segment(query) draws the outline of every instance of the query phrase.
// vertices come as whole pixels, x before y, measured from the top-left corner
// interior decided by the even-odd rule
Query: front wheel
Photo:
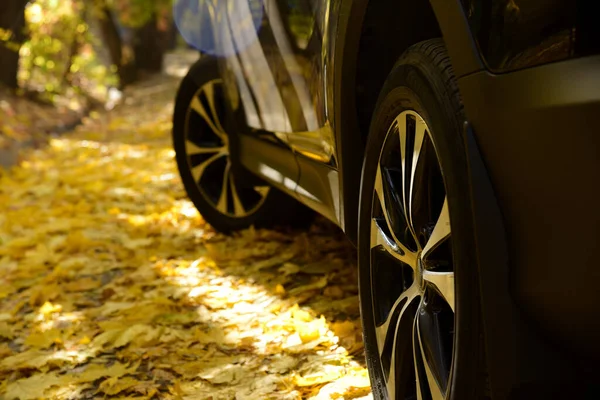
[[[362,177],[359,223],[359,285],[366,354],[375,399],[480,399],[485,380],[482,356],[478,289],[471,237],[466,158],[461,139],[461,131],[464,115],[449,61],[442,40],[431,40],[416,45],[407,50],[391,72],[381,92],[370,129]]]

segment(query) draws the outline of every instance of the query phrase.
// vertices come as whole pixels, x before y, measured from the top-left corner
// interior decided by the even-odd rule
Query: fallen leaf
[[[235,384],[250,374],[245,370],[243,366],[230,364],[224,364],[226,365],[221,365],[210,368],[199,373],[197,376],[208,381],[213,384],[221,384],[226,383],[231,384]]]
[[[327,277],[322,277],[318,279],[309,284],[297,287],[289,290],[288,293],[292,296],[296,296],[304,292],[317,289],[321,289],[327,286],[328,281]]]
[[[102,392],[107,395],[115,395],[121,392],[136,386],[140,382],[136,379],[131,377],[117,378],[119,377],[113,377],[107,379],[100,383],[98,388],[98,392]]]
[[[57,329],[51,329],[46,331],[34,333],[28,336],[25,342],[26,345],[37,348],[42,349],[48,348],[55,343],[61,343],[61,331]]]
[[[9,339],[9,340],[14,338],[14,332],[12,328],[5,322],[0,322],[0,338]]]
[[[329,297],[333,299],[340,299],[344,297],[344,293],[342,289],[338,286],[329,286],[324,289],[323,294],[325,296]]]
[[[16,399],[23,400],[31,400],[45,398],[44,392],[53,386],[58,386],[64,383],[64,379],[55,373],[49,373],[47,374],[35,374],[29,378],[17,380],[7,386],[4,398],[8,400]]]
[[[98,280],[88,277],[71,282],[67,283],[63,285],[63,289],[69,292],[80,292],[92,290],[102,286],[102,283]]]
[[[118,378],[124,375],[133,373],[137,370],[139,363],[132,366],[125,365],[117,362],[109,366],[101,364],[89,364],[84,371],[73,376],[73,380],[77,382],[92,382],[103,377]]]
[[[330,382],[343,376],[344,368],[339,366],[324,365],[320,370],[312,373],[301,376],[299,375],[295,376],[294,382],[297,386],[302,387],[313,386],[325,383]]]
[[[325,324],[324,319],[322,320],[311,321],[306,323],[300,323],[296,324],[296,330],[302,342],[302,343],[306,343],[311,342],[317,339],[321,336],[323,330],[325,330]]]

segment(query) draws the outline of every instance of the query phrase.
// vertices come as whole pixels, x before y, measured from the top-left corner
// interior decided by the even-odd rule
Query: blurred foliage
[[[27,39],[20,48],[19,86],[25,90],[39,92],[51,102],[55,96],[83,92],[96,98],[102,99],[106,96],[107,88],[118,85],[117,66],[111,66],[106,53],[105,44],[98,30],[93,28],[100,18],[107,18],[101,10],[109,9],[119,30],[138,28],[151,21],[154,16],[158,16],[158,22],[164,25],[169,21],[171,0],[34,0],[27,5],[26,12]],[[0,41],[10,46],[10,32],[0,31]]]
[[[93,86],[104,87],[115,83],[115,78],[107,66],[101,62],[96,51],[98,40],[90,34],[88,25],[85,20],[85,6],[82,1],[62,0],[39,0],[26,6],[26,16],[28,31],[28,39],[21,48],[20,71],[19,76],[20,86],[25,89],[45,92],[51,97],[57,94],[62,94],[75,88],[94,91]]]
[[[167,15],[171,12],[172,0],[106,0],[109,6],[118,11],[119,19],[124,26],[135,28],[139,28],[149,21],[155,15]],[[96,3],[100,2],[104,2],[104,0],[96,0]]]

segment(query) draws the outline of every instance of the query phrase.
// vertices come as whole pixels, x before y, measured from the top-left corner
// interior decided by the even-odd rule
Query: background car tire
[[[371,230],[375,200],[376,178],[387,135],[397,117],[403,113],[415,113],[421,116],[427,126],[441,170],[450,219],[452,223],[450,257],[452,257],[455,300],[453,347],[453,354],[446,387],[442,397],[448,399],[484,399],[487,391],[485,360],[480,318],[479,289],[472,231],[471,212],[467,175],[468,171],[465,151],[462,140],[462,130],[465,119],[459,94],[448,55],[441,39],[433,39],[414,45],[403,54],[389,75],[384,85],[374,112],[367,143],[362,175],[359,214],[359,285],[366,357],[375,399],[388,399],[383,355],[380,356],[381,340],[381,333],[376,332],[375,300],[386,293],[375,293],[372,284],[377,279],[370,266],[373,259]],[[408,381],[415,378],[401,376],[392,386],[402,386],[402,379]],[[403,360],[410,356],[399,354],[393,360]],[[407,394],[398,398],[414,398],[407,389]],[[394,345],[393,349],[397,354],[401,346]],[[412,337],[405,337],[404,341],[414,340],[415,332]],[[402,170],[402,188],[406,176]],[[401,373],[407,374],[408,369],[404,366]],[[388,283],[394,280],[386,275]]]
[[[229,142],[235,139],[235,125],[231,119],[231,114],[226,108],[222,90],[219,83],[220,77],[217,60],[209,56],[204,56],[193,65],[181,83],[176,98],[173,119],[173,141],[178,169],[187,194],[204,219],[218,231],[226,233],[247,228],[253,225],[260,228],[283,226],[307,226],[311,221],[312,211],[291,197],[261,181],[253,178],[250,185],[260,184],[260,191],[254,190],[255,186],[244,186],[249,180],[245,177],[236,181],[236,169],[227,167],[233,183],[225,183],[224,176],[216,172],[206,177],[200,176],[199,182],[194,178],[192,170],[195,165],[192,158],[205,155],[190,151],[190,141],[196,146],[201,142],[200,149],[227,147]],[[239,199],[243,199],[242,194],[250,195],[254,203],[253,191],[260,196],[262,192],[267,192],[263,199],[257,202],[256,206],[244,215],[239,216],[233,215],[235,207],[231,193],[234,184]],[[207,118],[211,119],[218,114],[227,139],[221,139],[207,122]],[[219,184],[230,192],[221,211],[217,206],[221,198],[211,197],[208,189],[218,192]],[[205,168],[203,173],[208,174],[210,168],[215,169],[211,165],[230,162],[230,154],[227,150],[227,155]],[[216,112],[212,114],[213,109],[208,102],[206,87],[210,87],[214,98]],[[202,117],[192,107],[193,101],[196,108],[202,106],[208,117]],[[205,156],[217,154],[216,150]],[[191,146],[197,152],[199,147]],[[213,121],[213,126],[218,126],[217,122]]]

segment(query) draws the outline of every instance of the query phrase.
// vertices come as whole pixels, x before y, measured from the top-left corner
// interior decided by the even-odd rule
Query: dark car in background
[[[207,0],[195,5],[196,22],[187,19],[183,33],[195,25],[201,32],[187,36],[204,53],[183,80],[176,99],[173,134],[177,162],[187,193],[204,218],[219,231],[230,232],[249,227],[306,222],[309,208],[337,224],[358,247],[361,310],[367,361],[375,399],[497,399],[600,398],[593,386],[598,381],[600,349],[600,257],[600,153],[600,29],[590,2],[573,0]]]

